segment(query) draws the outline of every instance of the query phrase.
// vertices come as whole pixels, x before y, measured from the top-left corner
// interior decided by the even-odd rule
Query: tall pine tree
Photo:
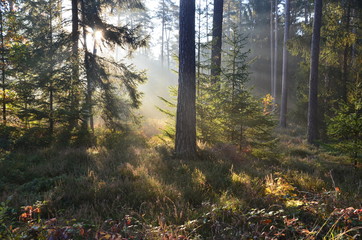
[[[175,152],[177,156],[189,158],[194,158],[196,154],[196,118],[195,101],[196,97],[195,70],[195,2],[187,0],[180,0],[180,5],[179,50],[179,81],[177,106],[176,127]]]

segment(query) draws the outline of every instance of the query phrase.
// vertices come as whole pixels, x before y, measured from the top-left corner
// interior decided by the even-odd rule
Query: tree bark
[[[287,108],[288,85],[288,56],[287,43],[289,38],[290,18],[290,0],[286,0],[285,7],[285,25],[284,30],[283,51],[283,56],[282,77],[282,94],[281,101],[280,122],[280,126],[284,128],[287,126],[286,120]]]
[[[93,91],[92,86],[92,77],[91,70],[92,72],[90,61],[90,54],[88,50],[87,41],[87,32],[85,26],[85,22],[86,9],[84,0],[80,0],[81,6],[82,17],[83,27],[83,37],[84,45],[83,43],[84,53],[84,64],[86,72],[86,77],[87,83],[86,90],[87,88],[86,99],[86,107],[87,113],[85,122],[93,134],[94,132],[93,114],[92,103],[93,105],[92,99],[92,95]],[[93,53],[95,56],[96,52],[96,38],[94,35],[94,40]],[[93,29],[95,35],[95,33],[96,29]]]
[[[318,68],[319,64],[320,42],[320,32],[322,21],[322,0],[314,0],[314,11],[313,32],[311,50],[310,74],[309,87],[309,93],[308,116],[308,122],[307,139],[309,144],[315,144],[318,137]]]
[[[1,62],[2,66],[1,67],[2,73],[1,77],[2,81],[2,113],[3,125],[5,125],[7,124],[6,101],[6,85],[5,77],[6,75],[5,70],[6,66],[5,59],[5,50],[4,37],[3,30],[4,32],[3,19],[3,15],[2,8],[0,8],[0,28],[1,48]]]
[[[308,24],[309,20],[308,22],[309,11],[308,8],[309,10],[308,2],[307,2],[304,8],[304,20],[305,24]]]
[[[175,154],[179,157],[194,158],[196,155],[196,121],[195,100],[196,96],[195,77],[196,72],[195,65],[195,2],[188,0],[180,0],[180,11],[179,44],[179,75],[178,98],[177,108],[176,125]]]
[[[350,49],[350,46],[348,42],[345,43],[343,58],[343,66],[342,93],[342,100],[346,102],[347,101],[348,89],[348,82],[349,70],[348,61]],[[345,28],[346,34],[346,38],[348,35],[350,30],[351,6],[351,5],[349,1],[348,2],[344,4],[347,4],[345,11],[345,20],[346,30]]]
[[[62,29],[63,24],[62,23],[63,16],[63,12],[62,8],[63,2],[62,0],[57,0],[57,10],[59,15],[58,20],[58,28],[61,29]]]
[[[242,22],[243,16],[242,12],[243,0],[239,0],[239,5],[238,9],[239,13],[238,16],[239,14],[238,18],[239,17],[238,21],[239,20],[238,22],[239,26],[239,31],[242,32]]]
[[[201,0],[199,0],[198,5],[198,24],[197,41],[197,78],[196,76],[197,82],[197,97],[201,96],[200,95],[200,81],[201,63],[201,17],[202,13],[201,6]]]
[[[230,18],[231,13],[230,13],[231,11],[230,0],[227,5],[227,37],[230,38],[231,34],[231,16]]]
[[[273,94],[274,90],[274,33],[274,19],[273,15],[274,7],[274,0],[270,0],[270,8],[271,6],[270,13],[270,77],[271,89],[270,93]]]
[[[79,58],[78,54],[79,48],[78,44],[79,40],[79,29],[78,6],[78,0],[72,0],[72,32],[71,36],[72,46],[72,71],[70,91],[71,105],[71,112],[70,126],[70,130],[75,127],[76,127],[78,119],[79,96],[78,86],[79,84]]]
[[[78,6],[78,0],[72,0],[72,36],[71,34],[72,42],[72,55],[74,63],[76,63],[77,64],[73,65],[72,74],[73,80],[78,80],[79,76],[78,56],[78,49],[79,33],[79,29]]]
[[[275,0],[274,8],[275,8],[274,12],[275,16],[274,31],[274,62],[274,68],[273,72],[274,76],[274,83],[272,95],[273,97],[273,103],[276,103],[277,93],[277,82],[278,64],[278,0]]]
[[[166,1],[162,0],[162,25],[161,42],[161,63],[162,67],[164,63],[164,43],[165,27],[165,2]]]
[[[52,138],[54,130],[54,97],[53,80],[50,75],[49,82],[49,134],[51,138]],[[51,75],[53,71],[53,24],[53,12],[52,5],[53,1],[49,1],[49,24],[50,30],[49,37],[50,43],[49,41],[50,47],[50,59],[49,74]]]
[[[208,1],[210,0],[206,0],[206,4],[205,8],[206,14],[206,32],[207,44],[209,41],[209,3]]]
[[[167,68],[170,69],[170,39],[171,31],[169,30],[165,32],[166,40],[166,45],[167,61]]]
[[[211,64],[211,75],[213,83],[217,83],[219,81],[221,70],[221,64],[222,32],[223,10],[223,4],[224,0],[214,0],[213,24],[212,35],[212,43]]]

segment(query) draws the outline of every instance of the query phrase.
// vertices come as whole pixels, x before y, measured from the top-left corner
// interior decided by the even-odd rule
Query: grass
[[[202,145],[200,151],[200,158],[196,160],[176,159],[172,158],[172,149],[153,139],[149,141],[137,134],[103,134],[97,147],[58,150],[49,148],[30,152],[14,152],[3,156],[0,161],[0,202],[4,202],[2,214],[0,209],[0,237],[12,239],[25,234],[29,237],[31,231],[40,239],[45,230],[54,234],[62,234],[69,229],[73,229],[73,239],[90,239],[97,235],[99,239],[108,239],[118,237],[141,239],[266,239],[312,239],[316,238],[335,239],[346,239],[360,233],[362,195],[361,182],[362,171],[360,167],[356,169],[348,158],[309,146],[296,134],[283,131],[277,133],[280,140],[276,149],[269,151],[262,149],[253,149],[249,152],[239,153],[233,146],[223,145],[213,148]],[[35,206],[37,203],[42,211],[38,215],[34,213],[30,214],[24,223],[18,222],[22,206]],[[49,226],[49,219],[56,219],[57,223]],[[36,225],[40,225],[42,230],[31,230]]]

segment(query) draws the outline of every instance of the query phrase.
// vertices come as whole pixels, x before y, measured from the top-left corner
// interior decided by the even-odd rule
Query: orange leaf
[[[19,220],[24,221],[26,221],[28,217],[28,214],[26,213],[22,213],[19,218]]]
[[[32,211],[35,213],[40,213],[41,212],[40,208],[37,208]]]
[[[26,211],[32,211],[33,207],[31,206],[27,206],[23,209]]]
[[[270,219],[266,219],[264,220],[263,220],[259,223],[264,224],[269,224],[273,221]]]

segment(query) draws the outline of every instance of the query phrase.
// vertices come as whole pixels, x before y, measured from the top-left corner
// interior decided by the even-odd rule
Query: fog
[[[138,111],[143,117],[142,126],[143,124],[143,130],[146,135],[152,135],[157,134],[161,130],[158,128],[161,128],[167,120],[166,115],[160,112],[157,108],[167,109],[167,107],[163,101],[159,97],[171,100],[169,89],[173,86],[177,86],[177,73],[173,70],[163,66],[159,60],[151,59],[148,55],[137,53],[132,58],[127,60],[128,61],[134,64],[137,70],[145,70],[147,78],[147,83],[140,85],[139,90],[143,93],[142,104]]]
[[[136,111],[143,117],[142,122],[143,128],[147,135],[152,135],[158,133],[160,128],[162,127],[167,119],[166,115],[160,112],[157,108],[167,108],[164,103],[159,97],[170,99],[169,87],[173,86],[177,86],[177,63],[172,59],[171,55],[177,55],[177,40],[178,28],[174,25],[168,33],[169,38],[164,39],[163,53],[164,63],[161,63],[161,44],[162,22],[160,18],[156,16],[158,4],[158,0],[152,0],[144,4],[151,21],[145,23],[141,21],[140,24],[143,25],[143,33],[149,35],[149,48],[145,49],[136,50],[133,54],[131,58],[126,57],[128,52],[122,48],[109,49],[99,40],[97,46],[98,50],[97,54],[106,57],[116,58],[116,60],[134,64],[137,71],[145,71],[147,78],[147,82],[137,88],[143,93],[142,106]],[[269,25],[262,21],[257,23],[255,29],[243,28],[243,33],[246,38],[245,52],[251,50],[249,56],[250,63],[248,72],[250,73],[248,85],[255,95],[261,97],[270,92],[270,50],[267,39],[269,32]],[[137,11],[123,11],[117,10],[112,14],[104,17],[109,23],[121,26],[125,24],[129,26],[137,25],[138,18]],[[203,24],[207,21],[209,29],[202,29],[200,35],[201,44],[207,46],[207,40],[211,41],[212,11],[212,5],[209,9],[209,18],[202,18]],[[210,49],[207,47],[202,50],[201,62],[207,62],[210,60]],[[87,42],[88,48],[92,49],[94,45],[94,39],[90,29]],[[256,36],[264,40],[259,42],[253,42],[252,38]],[[224,31],[225,35],[230,34],[231,29],[225,28]],[[280,68],[278,71],[278,90],[280,83]],[[265,11],[265,20],[269,13]],[[169,60],[171,68],[166,65]],[[247,23],[246,19],[243,19],[243,24]],[[196,29],[196,37],[200,33]],[[281,66],[280,58],[277,65]],[[227,48],[225,43],[222,48]],[[65,4],[66,9],[69,6]]]

